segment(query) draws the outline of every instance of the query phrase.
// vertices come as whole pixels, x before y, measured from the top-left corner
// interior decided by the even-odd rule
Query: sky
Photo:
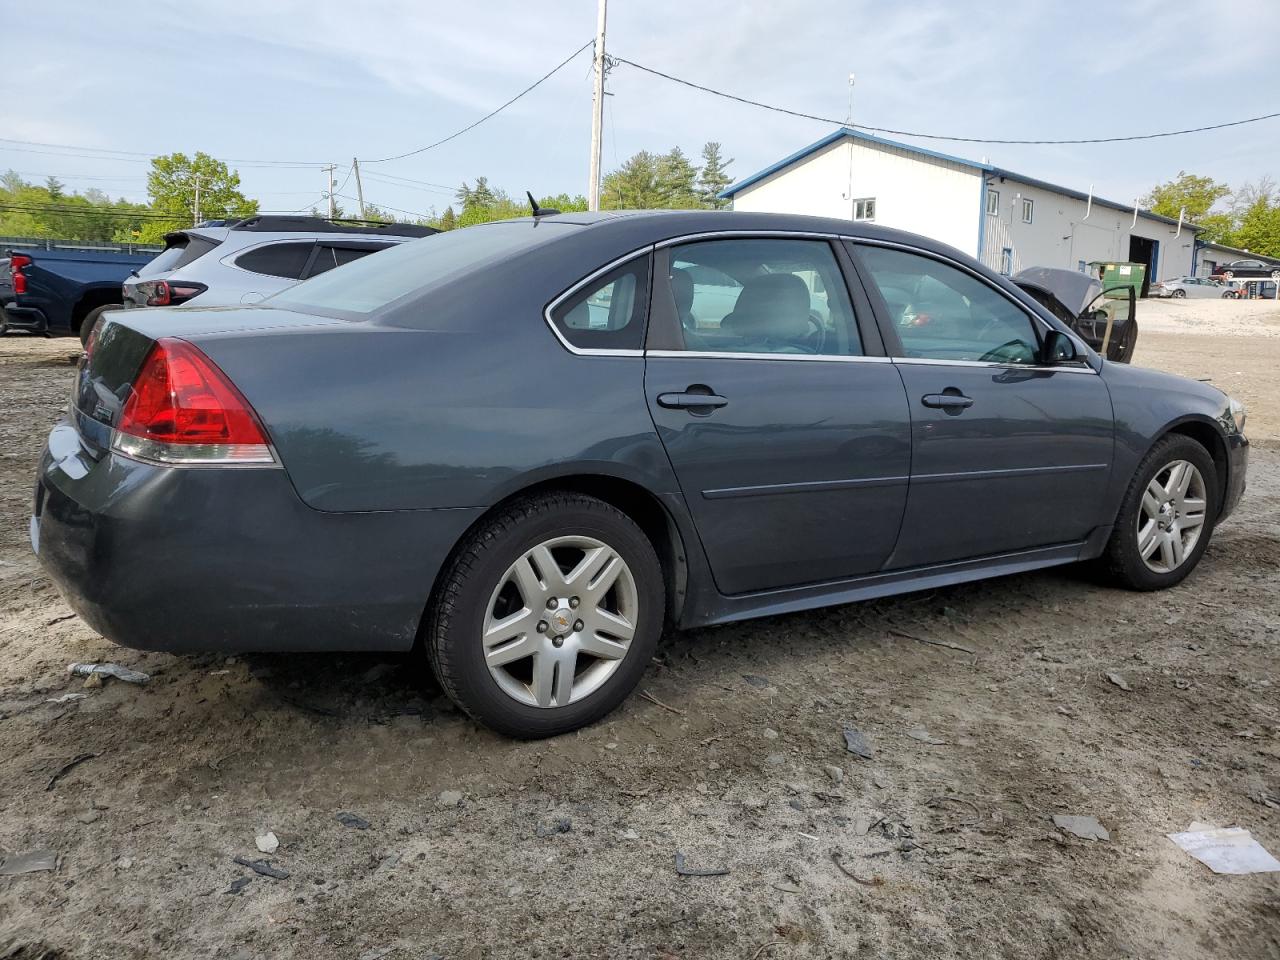
[[[232,161],[246,193],[274,212],[324,205],[325,163],[337,163],[338,194],[354,198],[350,160],[360,157],[366,200],[414,214],[442,211],[460,184],[482,175],[514,195],[587,192],[592,96],[589,50],[501,114],[441,147],[401,160],[374,162],[431,143],[473,122],[541,76],[595,35],[596,0],[479,0],[457,5],[418,0],[184,0],[61,0],[40,7],[39,27],[6,34],[0,138],[145,154],[200,150]],[[1222,122],[1280,110],[1280,59],[1269,50],[1275,33],[1265,28],[1274,0],[1234,0],[1230,30],[1207,22],[1203,6],[1168,0],[1130,0],[1124,4],[1043,0],[1007,4],[852,0],[609,0],[607,52],[719,90],[817,115],[843,120],[849,109],[849,73],[855,73],[853,122],[928,133],[1018,139],[1120,136]],[[1237,186],[1265,175],[1280,177],[1279,118],[1236,128],[1148,142],[1070,146],[1015,146],[916,141],[920,146],[997,165],[1124,203],[1186,170]],[[823,136],[834,127],[728,102],[618,64],[608,77],[603,149],[606,172],[640,149],[663,152],[676,145],[695,158],[706,140],[720,141],[736,181]],[[51,173],[80,192],[94,186],[116,197],[145,200],[146,158],[0,142],[0,165],[38,182]]]

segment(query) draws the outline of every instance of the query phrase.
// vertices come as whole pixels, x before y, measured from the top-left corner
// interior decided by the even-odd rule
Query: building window
[[[1022,222],[1029,224],[1033,223],[1033,200],[1029,198],[1022,198]]]
[[[856,221],[874,221],[876,214],[876,202],[875,198],[861,198],[853,200],[853,219]]]
[[[1011,276],[1013,267],[1013,248],[1003,247],[1001,257],[1001,266],[1000,273],[1005,276]]]
[[[989,189],[986,196],[986,213],[990,216],[998,216],[1000,198],[999,191]]]
[[[1087,274],[1088,270],[1086,261],[1082,260],[1078,260],[1077,268],[1078,272],[1083,274]]]

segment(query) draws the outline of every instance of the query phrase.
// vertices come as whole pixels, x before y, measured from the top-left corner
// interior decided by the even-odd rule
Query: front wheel
[[[424,646],[436,676],[447,694],[469,715],[506,735],[529,739],[554,736],[594,722],[618,706],[634,689],[652,657],[664,621],[665,597],[662,570],[650,541],[632,520],[607,502],[565,491],[517,501],[486,522],[459,548],[438,590],[427,620]]]
[[[1140,464],[1127,491],[1103,559],[1111,575],[1121,585],[1138,590],[1164,589],[1180,582],[1196,567],[1212,536],[1214,507],[1218,502],[1218,479],[1213,461],[1203,446],[1186,436],[1174,434],[1159,440]]]

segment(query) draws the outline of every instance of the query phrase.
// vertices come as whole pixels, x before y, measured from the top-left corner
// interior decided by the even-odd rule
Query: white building
[[[721,196],[731,198],[736,210],[784,212],[869,221],[929,236],[960,249],[1001,273],[1012,274],[1032,265],[1084,270],[1095,260],[1146,263],[1148,281],[1192,275],[1198,228],[1146,211],[999,168],[842,128],[726,189]]]

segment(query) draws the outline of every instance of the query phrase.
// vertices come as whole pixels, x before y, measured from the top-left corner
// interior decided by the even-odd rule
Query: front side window
[[[310,257],[314,243],[310,240],[303,242],[286,242],[269,244],[252,249],[238,256],[234,262],[238,268],[256,273],[294,280],[300,279]]]
[[[673,247],[670,256],[670,293],[679,319],[684,350],[715,353],[846,356],[862,354],[862,347],[845,283],[832,249],[826,241],[777,238],[708,240]]]
[[[889,248],[862,246],[860,257],[887,307],[890,320],[902,344],[902,355],[908,358],[1031,365],[1038,362],[1039,343],[1031,317],[1003,294],[968,272],[926,256]]]
[[[649,270],[649,258],[646,254],[588,283],[552,310],[551,318],[561,336],[577,350],[641,350],[643,344]]]
[[[1032,199],[1024,198],[1022,201],[1022,222],[1030,225],[1033,221],[1033,217],[1034,203]]]
[[[876,202],[875,198],[863,198],[854,200],[853,205],[853,219],[856,221],[874,221],[876,216]]]
[[[986,196],[986,213],[990,216],[997,216],[999,212],[1000,195],[998,190],[994,190],[988,189]]]

